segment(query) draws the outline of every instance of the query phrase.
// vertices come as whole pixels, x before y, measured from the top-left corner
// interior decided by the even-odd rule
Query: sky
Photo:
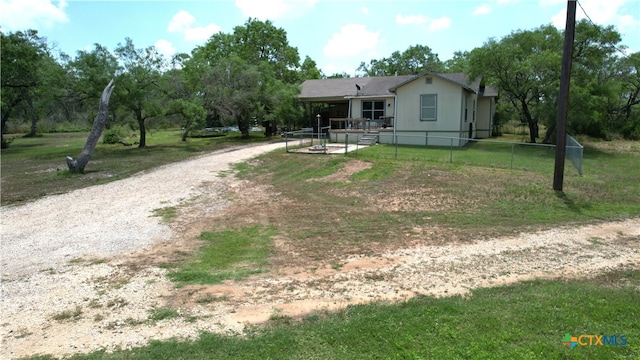
[[[205,43],[210,36],[218,32],[231,33],[234,27],[243,25],[249,18],[269,20],[277,27],[285,29],[290,45],[297,48],[302,61],[307,55],[315,61],[324,74],[346,73],[354,76],[359,63],[390,56],[393,51],[403,51],[414,45],[426,45],[444,61],[451,58],[455,51],[470,51],[491,38],[499,39],[517,30],[530,30],[549,24],[565,30],[567,0],[263,0],[154,0],[140,1],[118,0],[0,0],[0,28],[4,33],[34,29],[58,50],[74,57],[79,50],[90,51],[97,43],[112,51],[129,37],[137,48],[155,47],[168,56],[178,53],[189,53],[196,47]],[[622,36],[622,43],[629,53],[640,51],[640,0],[578,0],[577,19],[589,18],[598,25],[613,25]]]

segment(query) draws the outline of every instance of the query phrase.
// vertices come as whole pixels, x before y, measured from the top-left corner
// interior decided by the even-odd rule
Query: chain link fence
[[[532,170],[548,173],[553,173],[555,158],[555,145],[521,142],[511,142],[492,140],[457,137],[402,135],[395,135],[393,143],[374,146],[362,145],[363,133],[344,133],[337,142],[326,133],[314,133],[312,128],[296,132],[290,132],[285,135],[287,143],[286,152],[296,152],[330,154],[346,154],[353,157],[376,159],[413,160],[466,164],[494,168]],[[566,156],[576,168],[580,176],[582,176],[583,146],[572,137],[567,134]],[[399,145],[408,143],[412,144],[421,143],[425,145]],[[358,151],[367,148],[366,152]],[[440,144],[435,146],[428,144]]]

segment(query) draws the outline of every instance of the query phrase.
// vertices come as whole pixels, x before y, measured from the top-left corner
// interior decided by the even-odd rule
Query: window
[[[362,101],[362,117],[374,120],[376,120],[383,116],[384,116],[385,106],[385,100],[380,100],[378,101]]]
[[[437,121],[437,94],[424,94],[426,95],[421,95],[420,102],[421,105],[420,118],[421,121]]]

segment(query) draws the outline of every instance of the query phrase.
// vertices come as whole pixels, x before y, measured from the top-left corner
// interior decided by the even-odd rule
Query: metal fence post
[[[348,152],[348,140],[349,134],[347,133],[345,133],[345,154],[349,153]],[[337,134],[336,135],[337,137]]]
[[[396,134],[394,135],[395,137],[394,141],[395,145],[395,158],[397,161],[398,155],[398,135]]]
[[[288,137],[289,133],[287,132],[285,132],[285,149],[287,154],[289,152],[288,147]]]
[[[450,161],[448,162],[452,163],[453,146],[453,140],[455,139],[451,138],[450,139]]]
[[[510,169],[513,169],[514,153],[514,149],[515,145],[513,142],[511,145],[511,160]]]

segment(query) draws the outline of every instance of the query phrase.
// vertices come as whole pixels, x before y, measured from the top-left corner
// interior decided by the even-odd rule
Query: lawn
[[[640,271],[616,271],[590,280],[576,281],[529,281],[510,286],[474,290],[470,296],[441,298],[419,297],[397,304],[375,304],[352,306],[334,313],[318,312],[300,321],[274,314],[268,324],[249,328],[244,336],[226,336],[204,332],[196,341],[155,341],[146,347],[110,353],[100,352],[72,357],[72,359],[345,359],[631,359],[640,357],[640,324],[637,320],[640,314]],[[573,349],[562,343],[567,332],[570,336],[591,335],[605,335],[610,341],[614,335],[617,345],[596,344],[594,339],[592,346],[576,345]],[[50,359],[46,355],[31,359]],[[580,343],[587,344],[589,338],[583,338]]]
[[[169,266],[177,285],[218,282],[226,278],[237,279],[268,270],[272,255],[269,238],[275,234],[284,239],[296,239],[289,250],[298,255],[287,264],[295,266],[321,260],[328,263],[352,254],[377,254],[381,251],[405,247],[416,228],[430,228],[434,235],[411,245],[428,245],[493,237],[572,224],[582,224],[640,216],[640,148],[636,142],[586,142],[582,177],[567,162],[564,192],[552,191],[553,154],[547,150],[518,148],[511,167],[511,146],[476,144],[450,153],[450,149],[402,147],[380,145],[339,156],[294,154],[277,151],[236,166],[237,177],[270,189],[278,197],[221,215],[199,239],[203,246]],[[249,327],[243,336],[225,336],[204,332],[196,342],[156,341],[145,347],[111,353],[100,352],[73,357],[79,359],[191,359],[195,358],[290,359],[476,359],[503,358],[550,359],[640,358],[640,273],[636,268],[603,272],[597,278],[578,280],[532,281],[501,287],[474,290],[466,297],[429,298],[421,297],[395,304],[382,303],[353,306],[335,313],[319,312],[300,320],[274,314],[267,325]],[[150,137],[147,150],[100,144],[85,175],[70,175],[63,170],[65,154],[77,155],[84,141],[82,135],[56,134],[34,139],[17,139],[2,155],[3,204],[10,204],[128,176],[133,173],[238,143],[208,139],[191,139],[185,144],[176,140],[178,133],[166,133],[166,139]],[[575,336],[591,334],[624,337],[628,343],[621,345],[568,347],[562,344],[566,333]],[[370,165],[363,170],[340,177],[330,177],[361,161]]]

